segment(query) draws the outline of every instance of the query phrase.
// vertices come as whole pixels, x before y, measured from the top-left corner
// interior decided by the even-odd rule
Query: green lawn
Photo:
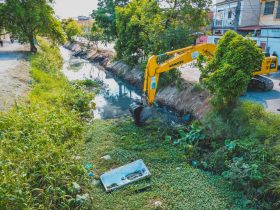
[[[224,181],[221,177],[208,174],[191,166],[185,161],[183,148],[164,142],[164,137],[166,130],[157,123],[142,128],[136,127],[130,119],[124,118],[123,119],[104,121],[105,120],[94,120],[88,132],[85,152],[83,156],[84,160],[84,164],[88,163],[92,163],[95,170],[96,178],[111,168],[114,168],[138,159],[143,159],[152,174],[151,178],[137,182],[110,193],[106,193],[102,185],[92,185],[90,192],[92,198],[94,209],[151,209],[155,208],[155,202],[160,200],[162,209],[245,209],[241,206],[247,202],[241,193],[233,190],[230,184]],[[147,185],[152,185],[151,189],[137,194],[136,190]],[[109,154],[113,159],[104,161],[101,157]]]

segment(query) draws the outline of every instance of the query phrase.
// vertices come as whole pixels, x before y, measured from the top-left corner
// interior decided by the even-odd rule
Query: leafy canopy
[[[81,26],[76,22],[78,21],[76,21],[71,18],[70,18],[66,20],[62,20],[62,24],[64,31],[66,34],[68,40],[71,41],[75,35],[76,36],[82,34],[82,31],[83,33]]]
[[[214,58],[204,67],[200,66],[202,80],[205,86],[215,95],[213,100],[215,107],[219,109],[228,106],[234,105],[240,95],[242,95],[246,90],[249,82],[252,76],[252,72],[257,70],[260,68],[263,57],[262,51],[257,47],[256,43],[248,38],[244,38],[233,31],[228,31],[221,39],[218,44],[216,52]]]
[[[117,37],[116,22],[116,16],[115,7],[118,6],[123,6],[127,4],[129,0],[98,0],[98,5],[97,9],[92,11],[92,17],[95,21],[96,27],[97,27],[104,31],[103,41],[110,42],[108,41],[112,41]]]
[[[154,39],[150,39],[154,34],[164,30],[163,29],[161,11],[156,1],[154,0],[132,0],[127,6],[123,7],[116,7],[117,28],[118,38],[115,46],[117,53],[118,57],[127,61],[132,64],[137,63],[139,58],[146,56],[150,51],[154,51],[153,45],[155,47]]]
[[[86,38],[92,42],[95,46],[98,51],[98,43],[100,42],[104,42],[105,39],[106,41],[106,37],[104,37],[104,33],[103,29],[99,27],[96,23],[97,22],[93,22],[92,25],[90,32],[86,34]]]
[[[157,54],[191,45],[195,39],[193,33],[199,31],[201,27],[206,25],[207,21],[205,8],[209,5],[208,1],[204,0],[185,1],[181,0],[175,1],[164,0],[161,2],[154,0],[133,0],[123,7],[116,7],[116,24],[117,34],[116,49],[118,58],[122,59],[130,63],[135,64],[140,60],[147,59],[148,56],[152,54]]]
[[[208,11],[207,9],[212,2],[208,0],[193,0],[189,1],[183,0],[161,0],[159,5],[165,5],[163,10],[164,28],[165,28],[164,33],[159,33],[157,39],[160,44],[160,53],[164,53],[164,52],[185,47],[193,43],[195,39],[195,32],[201,31],[201,27],[208,25],[208,20],[207,15]]]
[[[56,43],[64,43],[64,37],[61,25],[59,21],[55,18],[53,9],[50,4],[53,3],[53,0],[6,0],[6,2],[0,9],[0,13],[1,19],[3,18],[6,29],[19,39],[20,42],[30,44],[30,49],[33,53],[37,51],[34,40],[38,34],[47,37],[51,40]]]

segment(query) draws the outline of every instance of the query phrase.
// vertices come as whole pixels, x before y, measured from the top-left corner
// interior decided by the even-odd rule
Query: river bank
[[[210,105],[209,101],[210,97],[209,93],[201,88],[195,83],[191,81],[182,80],[182,84],[180,89],[176,88],[175,84],[171,84],[163,88],[158,90],[156,98],[157,103],[162,106],[166,106],[170,108],[177,113],[182,116],[186,114],[192,114],[193,118],[200,119],[210,110]],[[66,48],[74,52],[74,55],[79,56],[90,61],[99,65],[121,78],[130,84],[142,89],[144,72],[137,66],[131,67],[123,62],[122,61],[114,60],[115,56],[114,51],[107,48],[105,49],[87,49],[85,45],[77,42],[72,42],[65,45]]]

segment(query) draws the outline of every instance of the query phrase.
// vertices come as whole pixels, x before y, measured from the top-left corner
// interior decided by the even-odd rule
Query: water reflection
[[[93,101],[95,102],[96,108],[93,112],[95,118],[100,119],[116,118],[125,115],[129,114],[128,110],[129,106],[133,101],[141,99],[141,92],[135,88],[113,77],[111,73],[100,69],[88,61],[71,56],[71,52],[61,47],[61,52],[63,56],[64,60],[63,72],[69,80],[75,80],[90,79],[102,82],[103,86],[100,91],[95,97]]]
[[[91,63],[86,60],[78,58],[71,56],[72,52],[62,47],[60,48],[64,61],[63,72],[69,80],[76,80],[91,79],[96,81],[100,81],[102,85],[101,89],[98,94],[93,100],[96,104],[96,108],[93,112],[94,118],[99,119],[104,119],[117,118],[125,115],[129,115],[129,106],[132,102],[137,100],[141,100],[141,91],[133,86],[130,85],[113,76],[110,72],[102,70],[102,69]],[[160,119],[167,124],[176,125],[180,124],[182,121],[172,112],[165,107],[160,108],[158,107],[154,113],[154,117]]]

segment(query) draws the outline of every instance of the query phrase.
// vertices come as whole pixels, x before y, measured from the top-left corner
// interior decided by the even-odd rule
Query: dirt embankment
[[[209,99],[210,97],[208,92],[200,88],[192,81],[187,81],[183,78],[182,86],[179,90],[176,86],[172,84],[158,90],[156,98],[156,102],[162,105],[170,107],[173,110],[181,115],[187,114],[191,113],[195,118],[199,119],[204,116],[204,114],[210,110],[210,106]],[[129,83],[138,87],[142,89],[143,83],[143,78],[144,74],[142,70],[138,67],[131,67],[121,61],[114,61],[115,51],[106,49],[93,50],[89,50],[82,46],[83,45],[75,42],[66,44],[65,47],[73,51],[76,56],[80,56],[92,62],[100,65],[107,70],[112,72],[116,75],[122,78]]]
[[[28,82],[30,79],[29,71],[30,67],[28,62],[25,60],[28,50],[27,46],[21,45],[17,43],[11,44],[8,40],[4,40],[4,47],[0,48],[0,111],[4,111],[11,107],[16,101],[21,100],[28,94],[29,88]]]

